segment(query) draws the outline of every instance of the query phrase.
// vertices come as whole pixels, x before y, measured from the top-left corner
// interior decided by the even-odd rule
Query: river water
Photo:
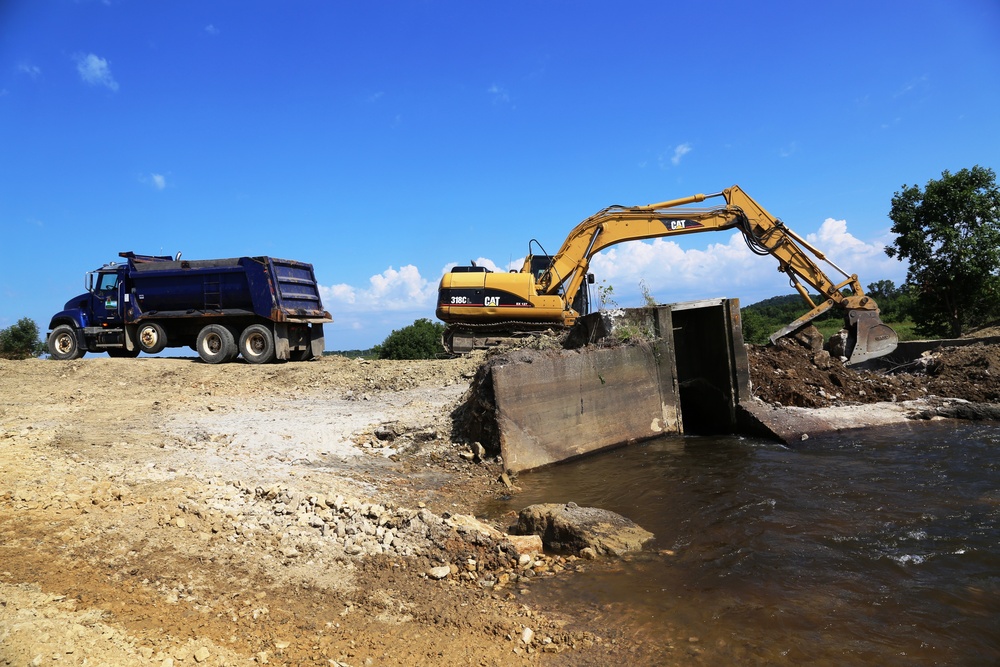
[[[640,664],[895,665],[1000,665],[1000,426],[939,421],[918,423],[849,438],[811,439],[792,449],[768,441],[739,437],[666,437],[520,476],[516,497],[482,508],[492,517],[539,502],[569,502],[611,510],[628,517],[657,536],[644,550],[630,558],[597,560],[582,573],[537,580],[529,593],[538,601],[583,610],[584,620],[621,627]]]

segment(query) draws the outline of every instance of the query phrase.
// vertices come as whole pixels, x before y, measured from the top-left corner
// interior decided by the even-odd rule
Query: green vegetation
[[[879,304],[881,320],[895,330],[900,340],[934,337],[961,337],[963,333],[996,323],[1000,318],[1000,193],[993,170],[976,166],[951,175],[946,169],[939,180],[929,180],[925,189],[909,185],[893,195],[890,216],[897,239],[885,249],[887,256],[909,261],[906,283],[898,287],[891,281],[883,280],[868,285],[865,292]],[[750,343],[765,344],[769,335],[809,311],[796,294],[765,300],[742,309],[744,339]],[[842,316],[835,310],[813,322],[826,338],[842,328]]]
[[[394,331],[379,345],[375,346],[374,351],[379,359],[427,359],[436,358],[444,352],[441,342],[441,336],[444,330],[444,324],[431,321],[425,318],[417,319],[412,325]]]
[[[39,357],[45,350],[45,345],[39,338],[39,330],[35,322],[29,318],[23,318],[13,325],[0,331],[0,358],[18,360]]]
[[[614,299],[614,289],[612,285],[602,280],[597,287],[598,303],[599,310],[603,311],[618,308],[618,305]]]
[[[334,351],[328,350],[324,351],[323,356],[342,356],[351,359],[376,359],[378,356],[374,348],[370,348],[362,350],[358,349],[346,350],[338,350]]]
[[[896,239],[885,251],[888,256],[908,260],[907,282],[911,294],[910,313],[919,333],[937,336],[960,337],[964,331],[991,323],[1000,316],[1000,194],[993,170],[977,166],[952,174],[945,170],[939,180],[930,180],[923,191],[917,186],[906,186],[894,195],[890,214]]]
[[[741,308],[742,328],[745,342],[760,345],[768,343],[770,335],[809,311],[801,297],[796,294],[772,297],[763,301]],[[912,301],[911,291],[904,287],[897,288],[892,281],[884,280],[869,285],[865,293],[875,299],[880,308],[882,321],[894,329],[901,340],[912,340],[917,337],[910,314]],[[835,309],[812,322],[826,339],[844,327],[843,315]],[[813,302],[820,303],[819,295],[812,295]]]

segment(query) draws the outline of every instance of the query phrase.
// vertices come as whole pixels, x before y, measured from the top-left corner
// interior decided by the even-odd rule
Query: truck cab
[[[85,284],[87,291],[71,299],[64,305],[64,309],[53,316],[50,322],[50,354],[56,359],[70,359],[82,357],[87,351],[107,351],[110,356],[138,356],[139,350],[126,334],[124,306],[130,301],[126,285],[126,264],[108,263],[99,270],[87,272]]]

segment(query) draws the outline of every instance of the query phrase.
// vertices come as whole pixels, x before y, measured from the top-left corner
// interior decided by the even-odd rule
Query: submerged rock
[[[654,535],[625,517],[604,509],[580,507],[574,503],[562,504],[539,504],[530,506],[521,510],[516,528],[517,533],[539,535],[547,548],[556,551],[578,553],[588,548],[600,555],[621,555],[630,551],[640,550]]]

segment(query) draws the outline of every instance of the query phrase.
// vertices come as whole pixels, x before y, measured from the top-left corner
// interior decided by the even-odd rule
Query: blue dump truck
[[[125,261],[110,263],[85,275],[87,292],[72,299],[50,320],[47,348],[53,359],[66,360],[80,358],[87,352],[106,352],[113,357],[135,357],[141,352],[154,355],[167,347],[192,347],[207,364],[228,362],[240,355],[249,363],[259,364],[277,360],[309,360],[321,356],[324,348],[323,323],[333,320],[323,308],[312,265],[268,257],[246,257],[206,260],[182,260],[180,256],[158,256],[121,252]]]

